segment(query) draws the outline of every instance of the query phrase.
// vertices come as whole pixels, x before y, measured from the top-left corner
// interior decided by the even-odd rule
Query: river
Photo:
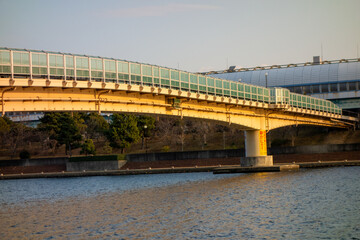
[[[216,239],[360,239],[360,167],[333,168],[306,170],[294,172],[217,175],[210,173],[195,173],[148,175],[44,179],[0,180],[0,239]]]

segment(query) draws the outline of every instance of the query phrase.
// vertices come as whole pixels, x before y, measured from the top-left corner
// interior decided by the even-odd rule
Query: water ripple
[[[360,239],[360,194],[359,167],[348,167],[311,170],[287,173],[273,173],[226,175],[213,175],[209,173],[155,175],[123,177],[101,177],[51,180],[47,179],[7,181],[0,181],[0,216],[2,220],[0,227],[0,239],[45,239],[260,239]]]

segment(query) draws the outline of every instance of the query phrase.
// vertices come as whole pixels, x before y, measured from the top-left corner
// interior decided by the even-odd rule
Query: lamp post
[[[146,139],[145,134],[147,127],[146,123],[144,126],[144,130],[143,137],[145,141],[145,145],[146,155],[146,162],[147,160],[147,143]]]
[[[266,72],[265,75],[265,86],[267,89],[268,85],[268,72]]]

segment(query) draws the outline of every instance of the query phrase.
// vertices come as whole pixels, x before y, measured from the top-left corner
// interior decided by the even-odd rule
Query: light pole
[[[268,72],[266,72],[265,75],[265,86],[267,89],[268,85]]]
[[[145,145],[146,155],[146,162],[147,160],[147,143],[146,139],[145,134],[147,127],[146,123],[144,126],[144,130],[143,137],[145,141]]]

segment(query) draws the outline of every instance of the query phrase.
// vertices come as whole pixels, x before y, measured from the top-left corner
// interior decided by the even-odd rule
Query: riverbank
[[[266,167],[242,167],[238,165],[233,165],[223,166],[219,165],[215,166],[176,167],[166,168],[131,169],[100,171],[64,172],[66,171],[58,172],[25,173],[15,174],[0,174],[0,180],[19,179],[44,178],[56,178],[77,177],[100,176],[113,176],[128,175],[151,174],[180,173],[203,172],[212,172],[216,174],[229,173],[243,173],[266,172],[292,171],[296,171],[302,168],[314,168],[337,167],[360,166],[360,160],[353,161],[343,160],[345,161],[309,162],[294,164],[275,164],[274,166]]]

